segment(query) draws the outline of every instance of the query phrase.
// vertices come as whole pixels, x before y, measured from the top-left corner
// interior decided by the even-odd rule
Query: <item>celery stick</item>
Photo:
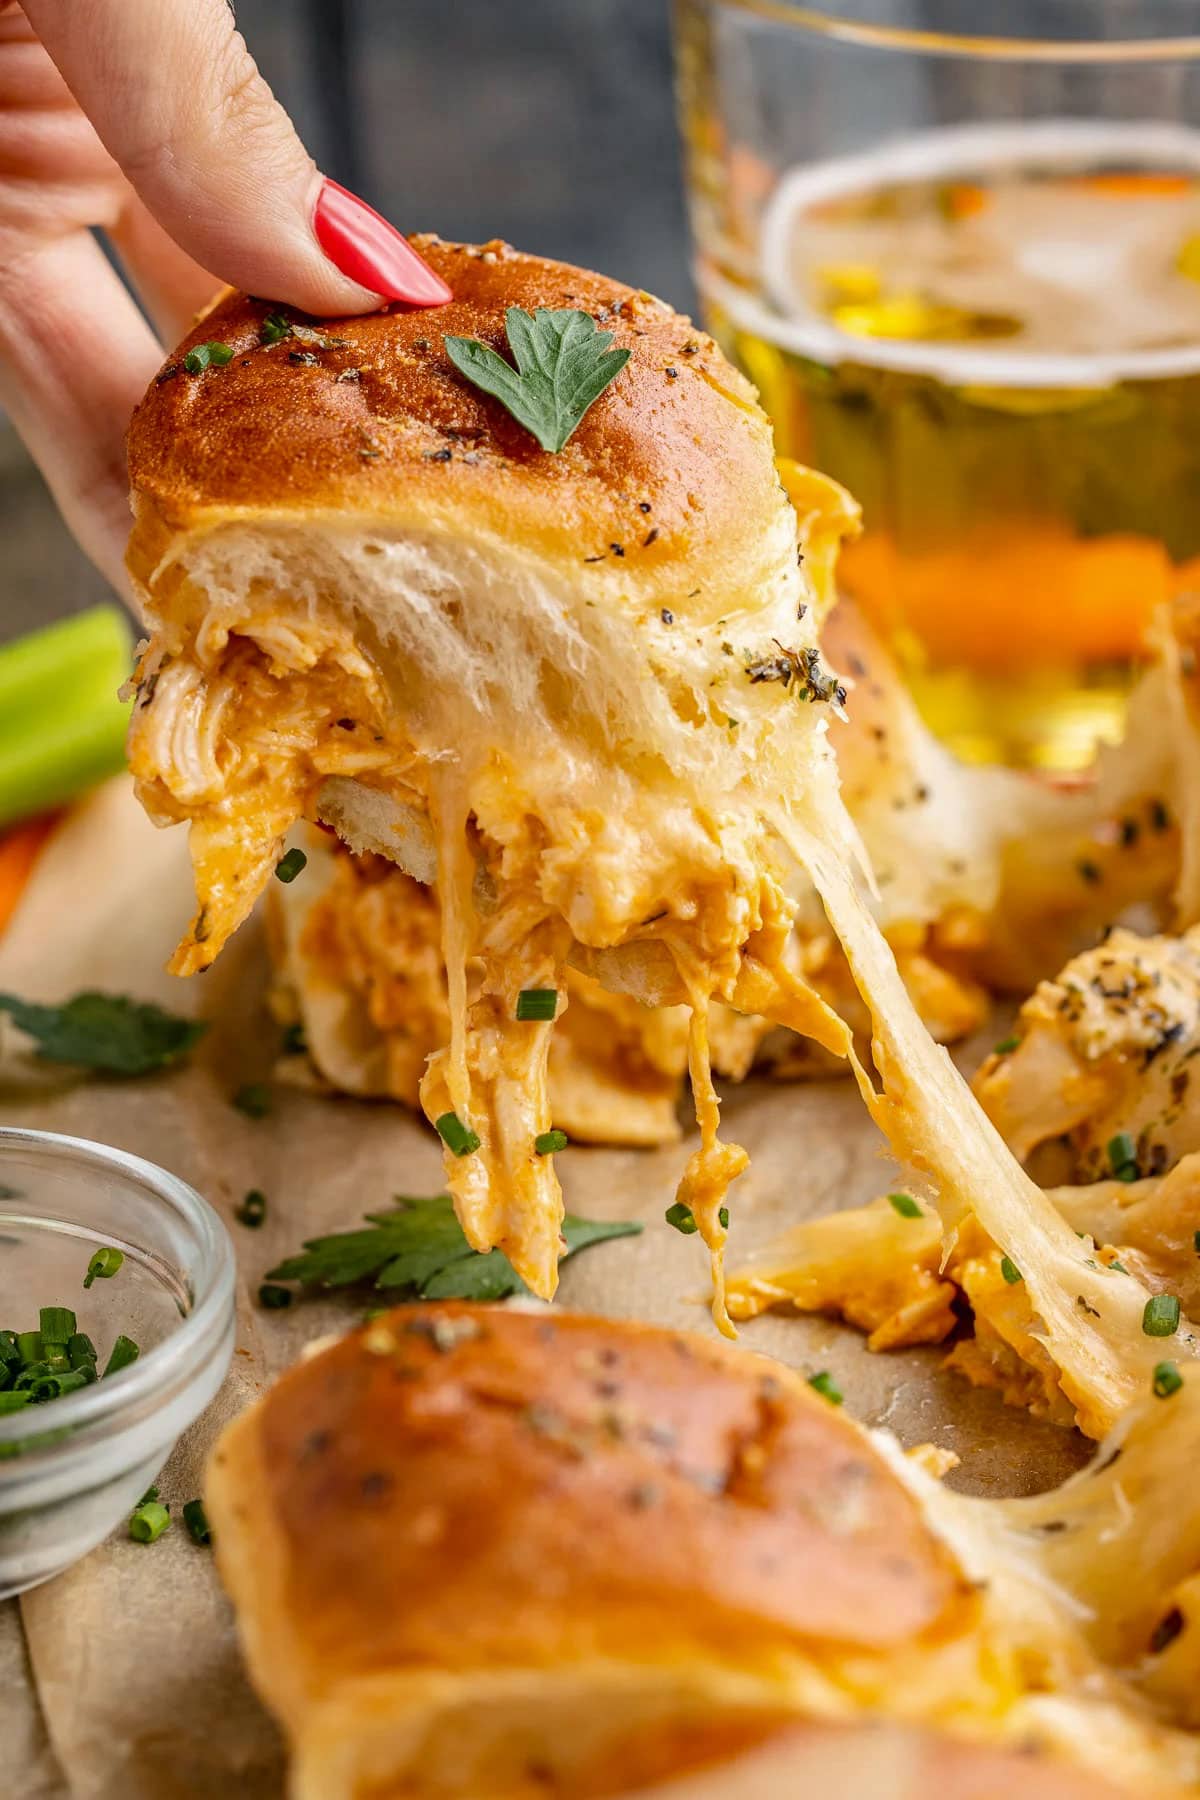
[[[117,689],[128,677],[132,664],[132,634],[123,612],[103,604],[0,647],[0,826],[66,802],[122,767],[129,707],[117,699]]]

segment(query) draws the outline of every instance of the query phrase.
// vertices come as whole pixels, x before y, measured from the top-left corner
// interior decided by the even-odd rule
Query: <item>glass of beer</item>
[[[783,452],[839,478],[864,505],[865,534],[846,551],[841,581],[896,658],[930,726],[963,758],[1058,771],[1082,769],[1100,742],[1120,739],[1127,691],[1170,596],[1200,585],[1200,0],[1039,0],[993,7],[976,0],[675,0],[679,93],[699,286],[708,327],[759,388]]]

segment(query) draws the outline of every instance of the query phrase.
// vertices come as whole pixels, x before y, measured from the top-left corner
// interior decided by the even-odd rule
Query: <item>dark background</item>
[[[433,229],[450,238],[505,237],[522,248],[599,268],[686,308],[692,305],[672,98],[668,0],[237,0],[238,22],[263,71],[325,171],[360,192],[404,230]],[[0,419],[0,640],[95,601],[108,591],[71,540],[13,434]]]

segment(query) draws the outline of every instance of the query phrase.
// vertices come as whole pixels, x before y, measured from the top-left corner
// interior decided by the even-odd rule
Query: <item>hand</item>
[[[72,531],[102,571],[123,589],[122,557],[129,522],[123,437],[130,413],[162,357],[162,349],[93,237],[93,227],[107,234],[165,342],[173,342],[222,281],[318,315],[357,313],[397,298],[418,305],[441,305],[451,293],[395,230],[358,199],[321,177],[258,71],[235,25],[227,0],[24,0],[20,10],[0,0],[0,399],[40,466]]]

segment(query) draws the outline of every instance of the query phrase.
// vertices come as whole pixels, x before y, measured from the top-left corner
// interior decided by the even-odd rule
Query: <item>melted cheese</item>
[[[240,591],[228,579],[236,537],[190,549],[190,574],[164,576],[156,596],[165,619],[143,662],[130,753],[142,798],[158,820],[189,819],[200,909],[173,965],[182,974],[207,966],[265,884],[293,821],[322,815],[325,788],[339,782],[423,821],[438,886],[450,1040],[430,1061],[420,1091],[431,1121],[453,1112],[479,1148],[446,1158],[446,1175],[468,1238],[477,1248],[501,1247],[535,1293],[555,1291],[562,1201],[551,1158],[537,1154],[534,1140],[552,1124],[547,1082],[551,1028],[515,1019],[522,987],[564,988],[568,960],[656,1005],[686,1006],[692,1017],[687,1050],[702,1139],[681,1188],[713,1256],[717,1321],[727,1329],[720,1293],[721,1207],[745,1155],[719,1142],[707,1023],[713,1001],[804,1033],[839,1055],[849,1046],[847,1028],[810,987],[790,953],[796,869],[768,814],[796,750],[821,736],[794,724],[808,697],[778,676],[759,681],[756,659],[776,667],[780,631],[792,637],[803,582],[795,563],[795,522],[783,507],[779,530],[792,536],[776,592],[751,614],[678,633],[656,618],[643,622],[646,662],[628,661],[627,621],[546,591],[544,574],[526,577],[525,601],[561,638],[562,665],[546,651],[532,668],[521,608],[485,592],[497,576],[481,556],[432,536],[371,544],[383,576],[413,583],[411,612],[444,606],[471,705],[444,683],[425,681],[418,661],[383,654],[373,621],[275,589],[264,600],[243,566]],[[816,501],[834,490],[803,477],[815,569],[827,575],[833,539],[853,514],[843,497],[822,534]],[[606,691],[620,667],[620,737],[612,725],[617,696]],[[463,604],[464,564],[482,594]],[[200,578],[205,553],[224,571]],[[284,558],[273,550],[272,581]]]
[[[475,683],[469,707],[445,681],[427,682],[415,660],[381,660],[371,634],[341,609],[273,594],[212,603],[198,549],[192,578],[162,585],[170,622],[148,649],[130,745],[141,794],[157,818],[190,818],[201,908],[174,965],[183,972],[207,965],[267,879],[290,823],[319,813],[324,782],[345,779],[430,821],[448,982],[450,1039],[424,1076],[421,1099],[432,1120],[451,1110],[481,1141],[475,1155],[446,1154],[447,1178],[471,1243],[503,1248],[535,1293],[555,1291],[562,1203],[552,1163],[532,1146],[552,1122],[547,1088],[549,1028],[514,1020],[521,986],[562,986],[567,959],[649,1002],[690,1007],[689,1061],[702,1136],[681,1188],[714,1259],[715,1314],[723,1329],[721,1204],[744,1158],[719,1142],[706,1031],[713,1000],[798,1032],[851,1061],[866,1100],[901,1160],[928,1174],[931,1196],[951,1237],[971,1215],[1024,1273],[1032,1336],[1085,1429],[1103,1431],[1147,1381],[1156,1350],[1140,1329],[1146,1290],[1136,1277],[1105,1271],[1010,1156],[920,1022],[854,879],[862,848],[839,798],[821,708],[750,671],[795,619],[795,569],[754,615],[673,636],[644,620],[645,659],[629,658],[627,621],[531,589],[526,600],[564,633],[562,659],[528,669],[528,638],[515,639],[498,686],[490,674],[522,614],[486,591],[495,574],[472,562],[483,595],[476,615],[457,598],[467,577],[437,538],[373,546],[384,578],[414,582],[412,609],[450,606],[461,678]],[[850,1031],[798,970],[788,947],[805,876],[818,895],[871,1017],[879,1093],[854,1055]],[[622,668],[622,737],[614,742],[605,684]],[[236,559],[236,536],[211,551]]]

